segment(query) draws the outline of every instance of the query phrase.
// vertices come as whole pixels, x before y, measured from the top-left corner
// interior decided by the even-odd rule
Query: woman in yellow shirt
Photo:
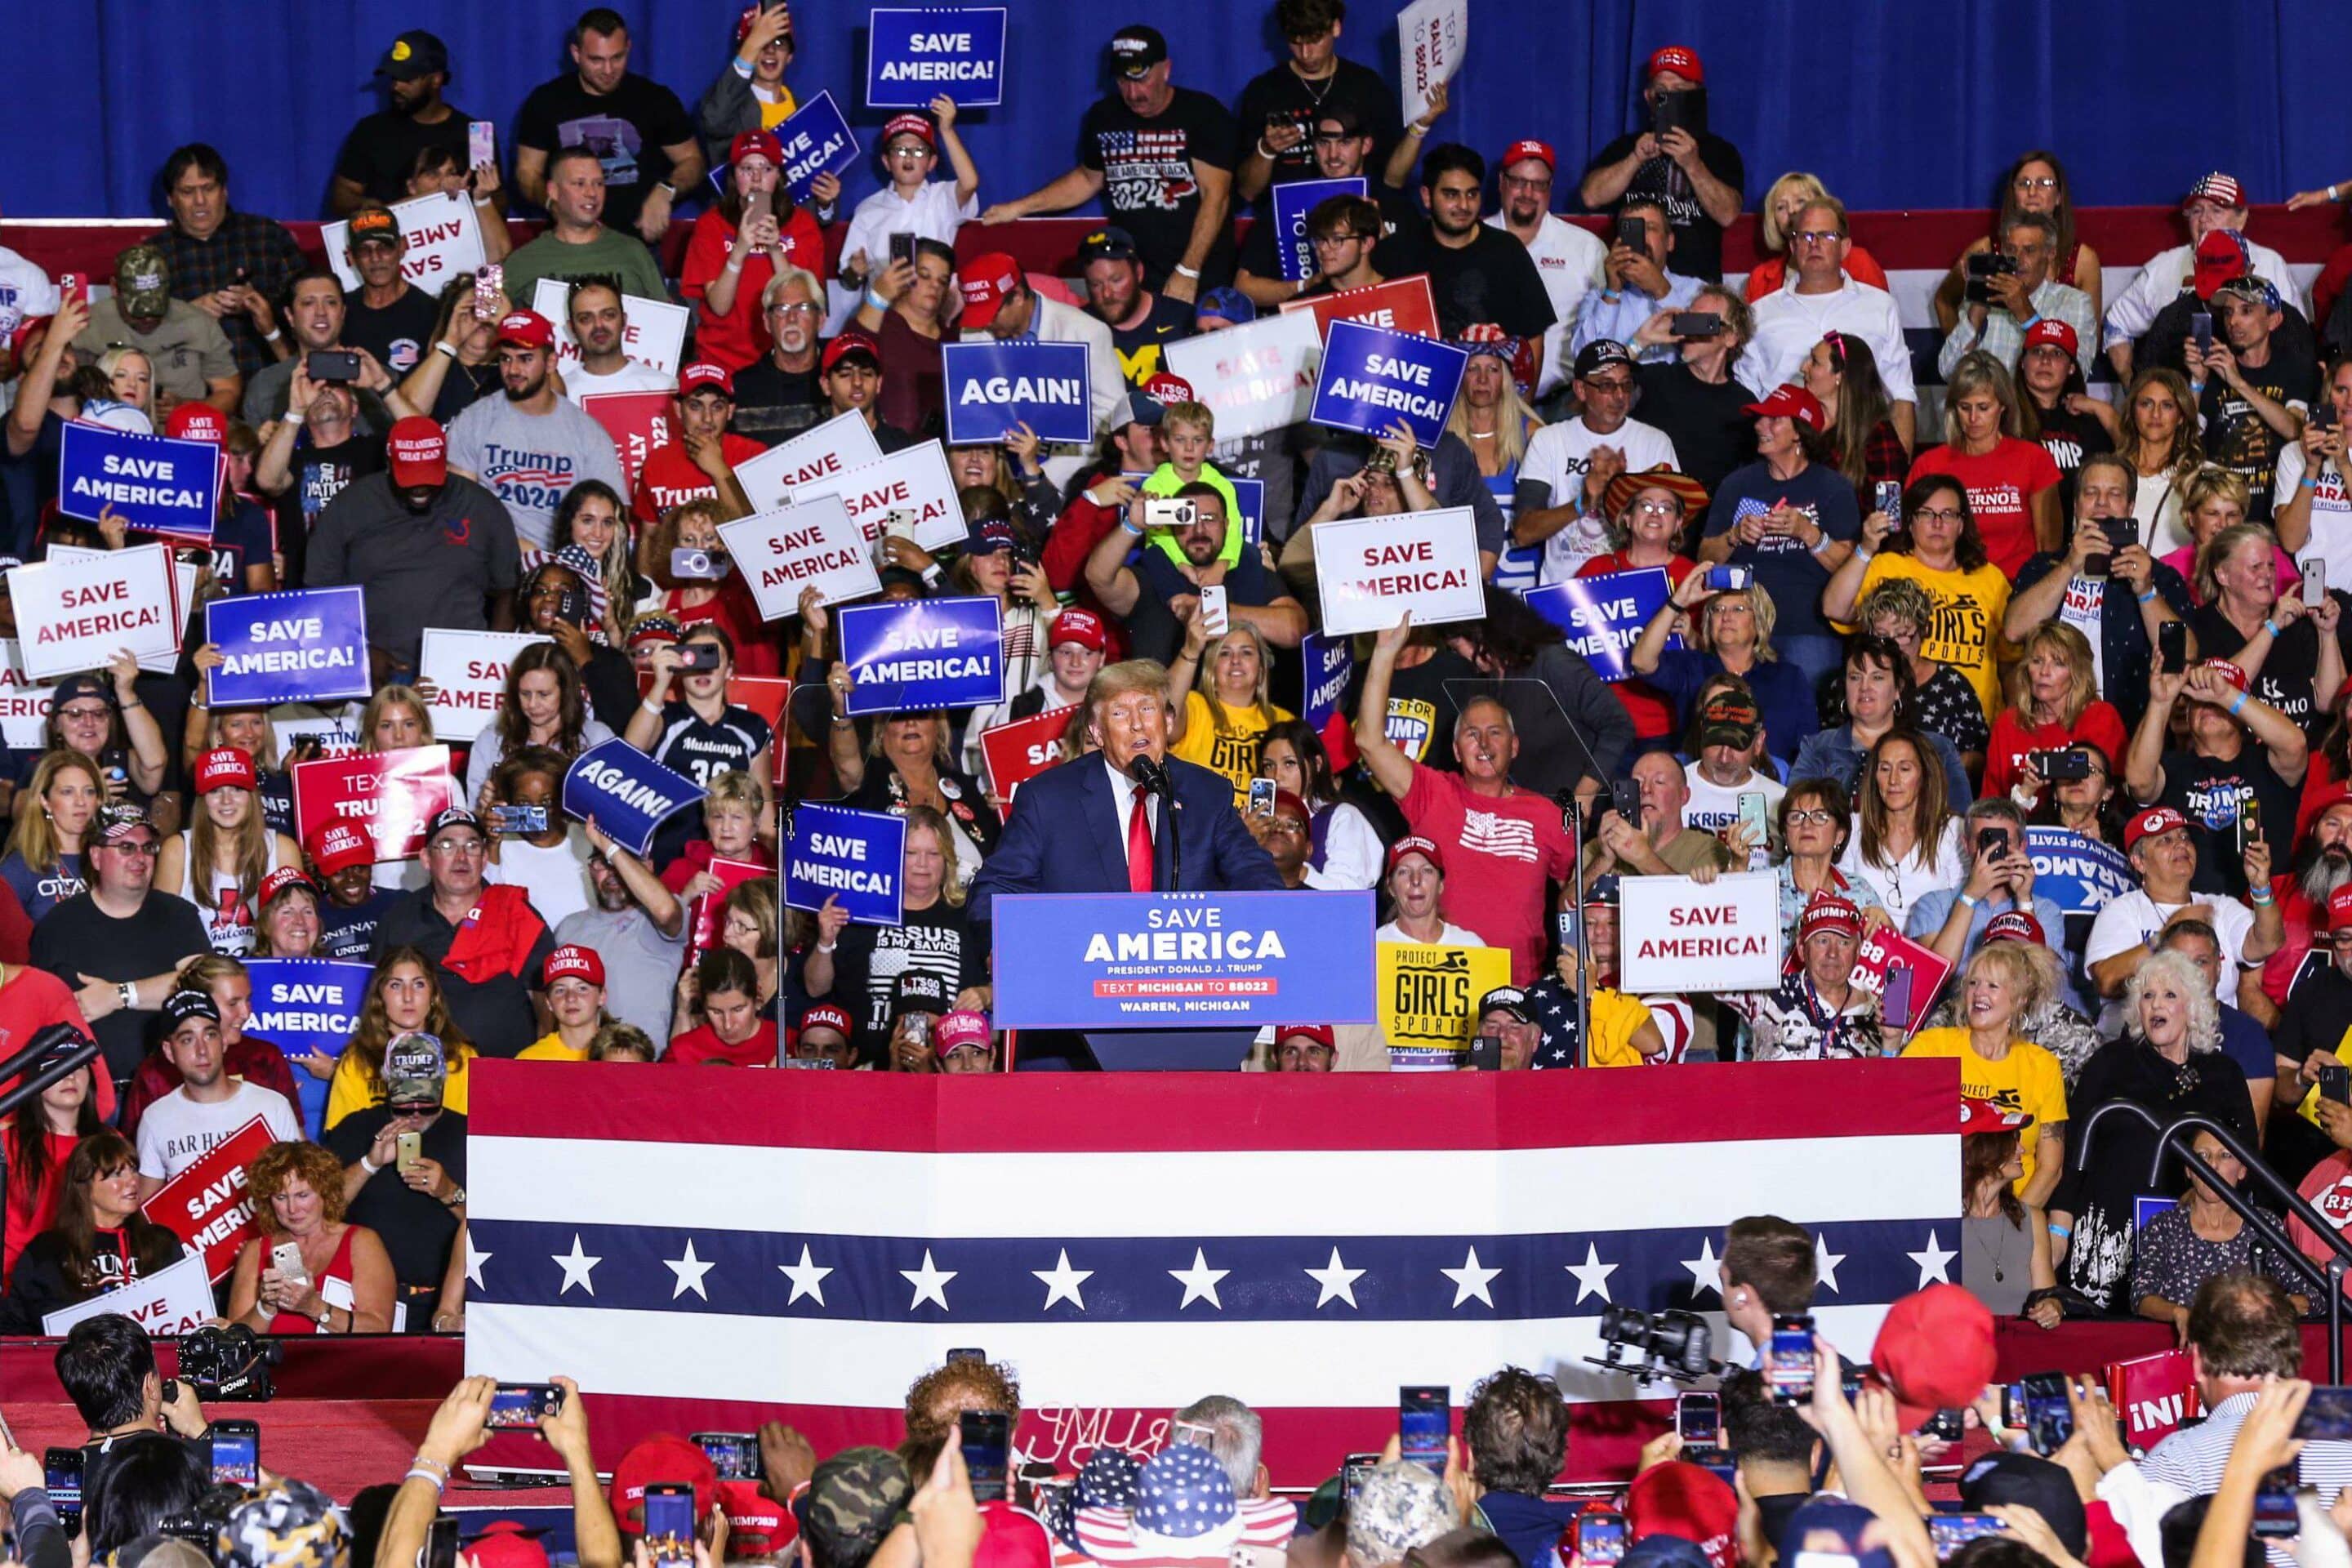
[[[401,1036],[420,1032],[440,1039],[446,1068],[442,1108],[464,1115],[467,1110],[469,1089],[467,1066],[476,1053],[453,1019],[428,960],[415,947],[402,946],[392,949],[377,967],[368,987],[358,1023],[330,1081],[325,1126],[329,1131],[355,1111],[386,1101],[386,1087],[383,1075],[388,1046]]]
[[[2063,1072],[2055,1056],[2041,1046],[2015,1037],[2013,1023],[2041,1005],[2042,979],[2018,945],[2004,941],[1981,946],[1966,971],[1961,995],[1963,1026],[1922,1030],[1901,1053],[1905,1058],[1955,1058],[1960,1062],[1962,1098],[1987,1100],[2001,1110],[2021,1110],[2034,1119],[2034,1136],[2022,1151],[2024,1173],[2014,1184],[2019,1198],[2030,1207],[2045,1207],[2064,1168],[2064,1125],[2067,1116]]]
[[[1257,773],[1265,733],[1270,726],[1295,716],[1268,700],[1271,655],[1255,626],[1234,619],[1224,635],[1210,638],[1196,600],[1185,611],[1185,641],[1170,671],[1170,692],[1184,691],[1184,701],[1173,709],[1169,753],[1225,775],[1234,784],[1236,809],[1247,806],[1249,783]]]
[[[2000,688],[1997,656],[2011,589],[2010,580],[1990,562],[1960,482],[1947,475],[1932,475],[1920,479],[1903,494],[1900,519],[1874,510],[1862,523],[1862,543],[1832,576],[1823,594],[1822,610],[1833,622],[1853,622],[1857,604],[1880,583],[1893,578],[1916,581],[1927,593],[1935,608],[1929,624],[1921,628],[1921,656],[1954,668],[1969,680],[1989,715],[1998,708]]]

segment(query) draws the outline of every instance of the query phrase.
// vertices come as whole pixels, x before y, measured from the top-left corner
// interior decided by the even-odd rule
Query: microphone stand
[[[1139,755],[1129,764],[1129,774],[1139,789],[1159,796],[1163,807],[1163,824],[1170,847],[1171,878],[1167,891],[1180,891],[1181,888],[1181,846],[1176,820],[1177,804],[1171,778],[1164,765],[1145,755]]]
[[[1584,917],[1586,886],[1582,856],[1582,815],[1572,789],[1559,792],[1555,799],[1562,813],[1562,826],[1571,844],[1573,892],[1577,913],[1574,927],[1576,939],[1577,979],[1574,993],[1578,1033],[1577,1067],[1586,1066],[1591,1047],[1589,1005],[1591,966],[1589,936]]]

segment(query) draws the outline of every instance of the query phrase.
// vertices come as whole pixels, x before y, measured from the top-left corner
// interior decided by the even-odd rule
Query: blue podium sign
[[[1004,895],[994,900],[995,1021],[1000,1027],[1076,1029],[1246,1027],[1276,1023],[1360,1024],[1375,1020],[1375,910],[1372,892],[1367,891]]]

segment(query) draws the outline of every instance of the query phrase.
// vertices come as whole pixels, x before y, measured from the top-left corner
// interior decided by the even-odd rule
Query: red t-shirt
[[[2311,953],[2315,941],[2323,940],[2326,927],[2325,910],[2315,904],[2303,890],[2300,879],[2292,872],[2280,872],[2272,879],[2272,886],[2284,925],[2284,942],[2263,964],[2262,984],[2265,994],[2275,1005],[2284,1006],[2298,973]],[[2295,840],[2301,843],[2300,828]]]
[[[1991,453],[1974,457],[1962,455],[1946,444],[1922,451],[1911,466],[1906,487],[1928,474],[1945,474],[1958,479],[1966,490],[1970,512],[1990,562],[2013,581],[2027,560],[2038,550],[2029,503],[2032,498],[2061,482],[2056,464],[2041,444],[2005,437]]]
[[[766,353],[772,344],[760,300],[775,270],[767,252],[749,258],[740,274],[734,309],[722,317],[710,312],[706,297],[709,283],[720,274],[734,244],[735,229],[714,206],[697,220],[681,268],[680,289],[684,297],[697,305],[696,352],[701,357],[739,372]],[[816,274],[822,282],[826,274],[823,233],[806,208],[798,206],[779,226],[778,247],[787,261]]]
[[[2014,707],[2002,710],[1992,723],[1981,794],[1985,799],[2006,795],[2018,780],[2022,759],[2029,752],[2063,749],[2083,740],[2098,744],[2109,758],[2123,758],[2126,746],[2126,731],[2116,709],[2104,700],[2095,700],[2089,704],[2073,727],[2050,722],[2029,729],[2020,719]]]
[[[1672,700],[1647,681],[1630,677],[1611,686],[1633,720],[1637,737],[1646,740],[1667,735],[1675,729],[1675,710]],[[1618,551],[1588,559],[1576,572],[1578,577],[1592,577],[1634,569]],[[1689,559],[1675,553],[1666,568],[1670,587],[1680,583],[1697,564]]]
[[[2338,1149],[2319,1162],[2301,1183],[2297,1192],[2341,1232],[2352,1224],[2352,1153]],[[2333,1252],[2320,1236],[2297,1216],[2290,1215],[2287,1221],[2289,1237],[2306,1258],[2324,1264],[2333,1258]]]
[[[740,1045],[730,1046],[721,1041],[709,1025],[699,1026],[673,1038],[664,1061],[689,1065],[718,1063],[740,1067],[772,1067],[779,1058],[778,1037],[775,1023],[762,1018],[751,1037]]]
[[[1412,784],[1399,804],[1412,831],[1432,837],[1445,851],[1447,885],[1444,901],[1446,916],[1478,934],[1486,943],[1511,952],[1513,984],[1525,985],[1536,976],[1548,942],[1548,880],[1566,879],[1571,869],[1571,852],[1559,807],[1539,795],[1516,789],[1500,798],[1475,795],[1461,774],[1441,772],[1415,763]]]
[[[648,455],[632,502],[632,511],[645,525],[655,523],[662,513],[690,500],[716,496],[717,486],[693,460],[682,442],[670,441],[655,447]],[[747,462],[767,448],[752,439],[726,431],[721,437],[722,457],[730,468]]]

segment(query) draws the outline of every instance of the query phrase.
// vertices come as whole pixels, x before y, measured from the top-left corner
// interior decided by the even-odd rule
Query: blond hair
[[[1788,237],[1778,221],[1777,211],[1781,197],[1792,191],[1801,195],[1806,205],[1832,200],[1820,178],[1809,172],[1792,171],[1783,174],[1769,186],[1759,203],[1761,238],[1765,251],[1777,255],[1784,251]]]

